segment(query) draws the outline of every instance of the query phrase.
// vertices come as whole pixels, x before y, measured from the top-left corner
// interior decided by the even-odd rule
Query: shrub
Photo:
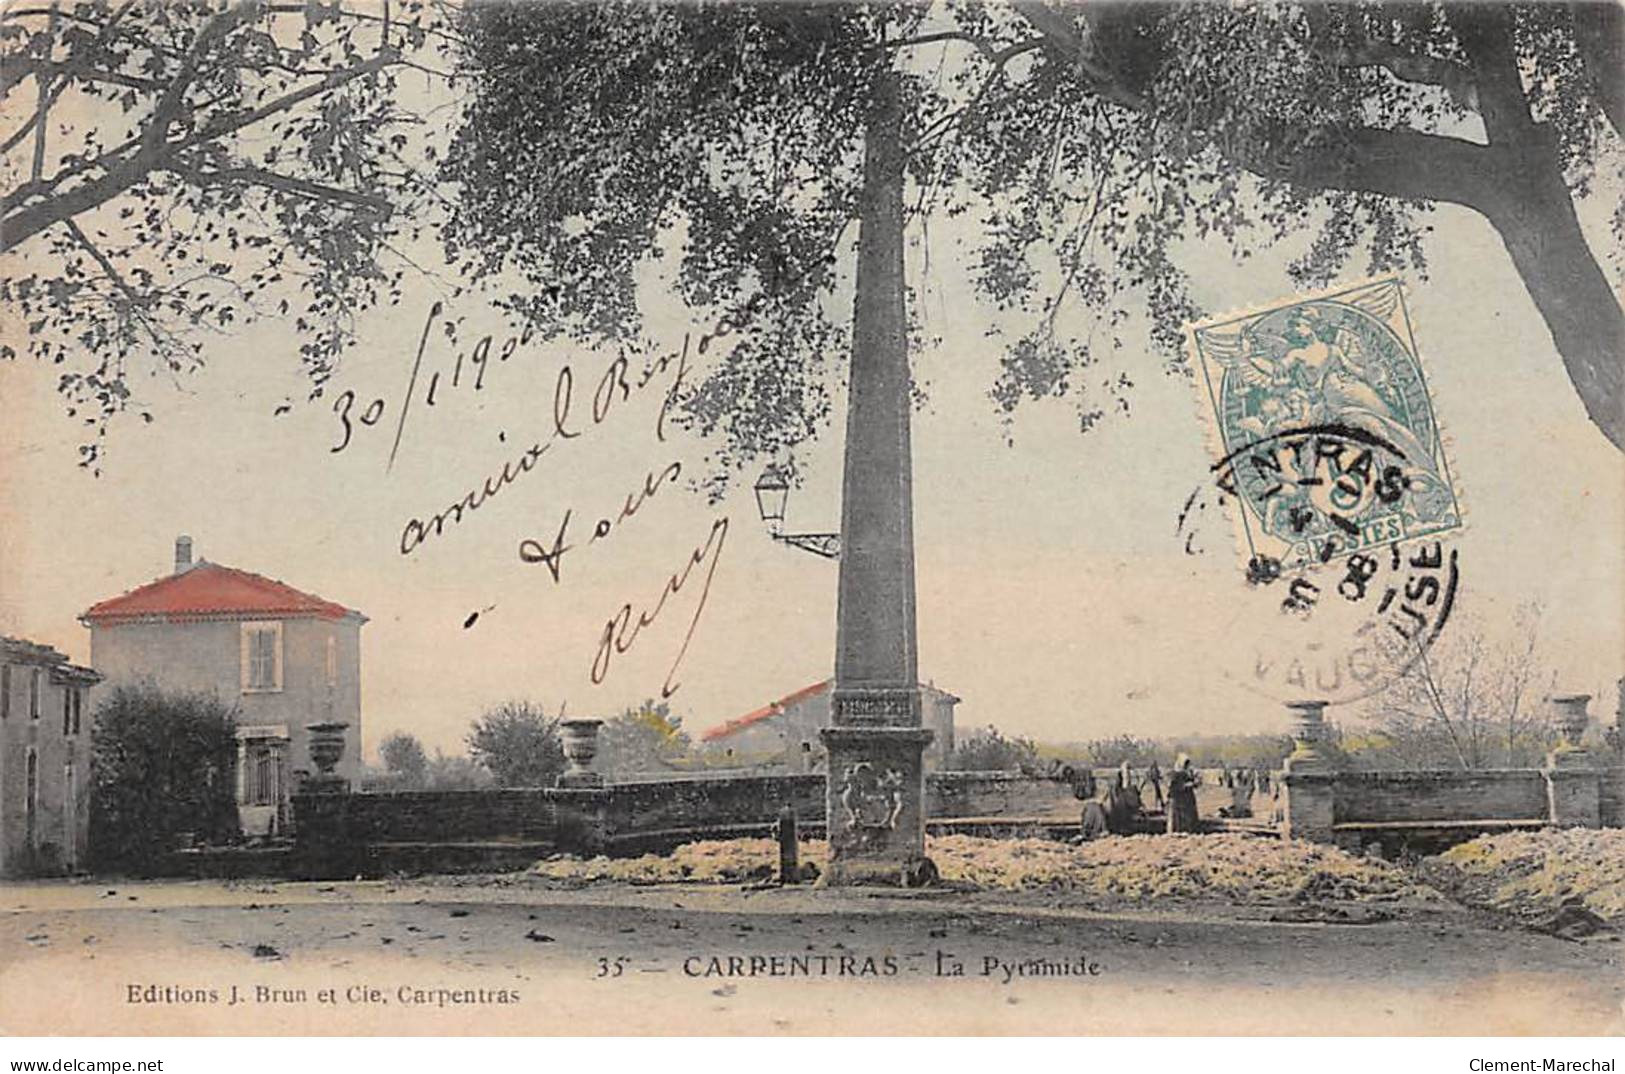
[[[190,831],[209,840],[233,839],[239,831],[235,805],[236,713],[213,695],[165,692],[150,683],[119,687],[96,708],[92,767],[95,784],[91,812],[91,854],[99,868],[140,868],[176,846],[178,834]]]
[[[508,702],[489,710],[474,722],[466,739],[471,758],[491,773],[497,785],[503,787],[551,787],[566,765],[558,733],[558,720],[546,717],[539,705],[523,701]]]

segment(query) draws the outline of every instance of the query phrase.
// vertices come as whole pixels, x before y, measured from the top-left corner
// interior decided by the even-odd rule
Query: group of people
[[[1087,839],[1106,834],[1126,834],[1134,829],[1134,818],[1140,815],[1145,805],[1143,791],[1148,790],[1154,797],[1156,810],[1164,812],[1167,833],[1196,832],[1199,818],[1195,789],[1202,783],[1202,776],[1188,755],[1180,754],[1167,778],[1167,790],[1164,794],[1164,773],[1154,758],[1144,771],[1139,779],[1127,760],[1120,765],[1104,795],[1097,795],[1094,775],[1085,772],[1078,796],[1087,799],[1083,812],[1083,837]],[[1270,791],[1270,773],[1264,768],[1233,768],[1221,766],[1219,783],[1232,792],[1231,804],[1220,808],[1219,814],[1227,818],[1252,816],[1251,801],[1254,793]]]
[[[1252,797],[1260,791],[1268,793],[1270,788],[1270,776],[1268,770],[1263,768],[1230,768],[1226,766],[1221,769],[1221,784],[1231,791],[1231,804],[1220,809],[1220,816],[1231,818],[1244,818],[1252,816]]]

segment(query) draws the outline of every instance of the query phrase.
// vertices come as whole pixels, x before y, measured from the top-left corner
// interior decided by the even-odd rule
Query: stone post
[[[1561,739],[1558,747],[1548,755],[1544,771],[1548,789],[1549,821],[1556,827],[1599,827],[1601,814],[1600,787],[1603,776],[1596,759],[1580,742],[1589,721],[1587,710],[1590,694],[1553,696]]]
[[[1325,731],[1324,711],[1328,702],[1321,700],[1303,700],[1286,703],[1293,719],[1294,751],[1284,760],[1281,778],[1281,834],[1283,838],[1294,838],[1318,842],[1334,842],[1336,767],[1328,753],[1322,749]]]
[[[604,782],[602,775],[592,770],[592,762],[597,752],[599,731],[603,720],[582,718],[563,721],[560,725],[562,747],[569,767],[557,778],[556,786],[560,788],[577,789],[597,788],[603,786]]]
[[[796,814],[793,805],[787,804],[780,809],[775,828],[775,833],[779,850],[779,865],[778,884],[783,885],[800,883],[800,872],[798,858],[798,828]]]
[[[828,751],[826,812],[831,862],[822,883],[920,883],[935,873],[924,853],[924,750],[933,734],[922,726],[917,665],[910,414],[912,404],[905,307],[903,223],[905,168],[898,75],[889,71],[877,80],[865,126],[865,153],[843,485],[832,725],[820,733]]]
[[[305,724],[307,753],[313,770],[300,784],[298,797],[293,801],[294,817],[293,829],[297,840],[295,876],[302,879],[325,879],[354,876],[367,871],[364,837],[359,837],[352,824],[351,811],[356,799],[349,795],[350,783],[332,771],[345,752],[347,721],[324,721]]]

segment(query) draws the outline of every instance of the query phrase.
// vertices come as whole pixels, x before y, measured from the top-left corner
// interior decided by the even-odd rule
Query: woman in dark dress
[[[1197,810],[1195,789],[1200,780],[1188,756],[1180,756],[1169,780],[1167,815],[1167,832],[1171,834],[1179,832],[1195,832],[1197,827]]]

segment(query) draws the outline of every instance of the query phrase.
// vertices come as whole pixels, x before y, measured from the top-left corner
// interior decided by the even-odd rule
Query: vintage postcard
[[[1005,1035],[1617,1035],[1625,1030],[1625,746],[1625,374],[1622,370],[1622,10],[1612,3],[532,3],[443,0],[9,0],[0,14],[0,1032],[10,1036]]]

